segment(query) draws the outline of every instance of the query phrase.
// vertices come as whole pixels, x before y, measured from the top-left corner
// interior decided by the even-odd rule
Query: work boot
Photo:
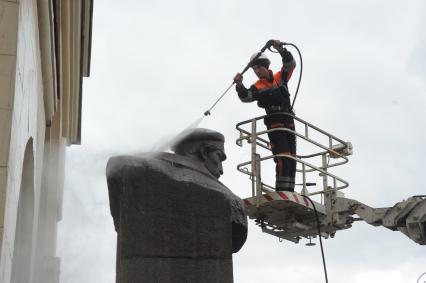
[[[295,183],[295,179],[290,177],[277,176],[276,179],[276,183],[275,190],[278,191],[285,191],[294,192]]]

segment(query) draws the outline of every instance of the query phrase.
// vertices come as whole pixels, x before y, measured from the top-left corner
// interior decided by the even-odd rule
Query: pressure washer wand
[[[240,74],[242,75],[251,67],[251,63],[257,59],[266,49],[271,47],[272,46],[274,41],[273,40],[269,40],[256,56],[251,60],[250,61]],[[216,105],[225,95],[229,90],[235,83],[236,82],[232,82],[232,83],[222,94],[208,110],[204,112],[204,116],[212,115],[211,114],[211,112],[210,112]]]
[[[204,113],[205,116],[211,115],[211,112],[210,112],[223,97],[235,83],[236,82],[232,82],[232,83],[222,94],[210,108],[206,111]]]

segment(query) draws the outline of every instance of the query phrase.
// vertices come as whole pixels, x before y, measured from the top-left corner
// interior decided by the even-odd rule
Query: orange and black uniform
[[[283,112],[292,114],[289,94],[287,84],[296,65],[292,54],[284,48],[277,49],[282,57],[282,67],[280,71],[274,74],[270,69],[269,71],[270,75],[268,79],[261,79],[256,82],[248,89],[243,85],[237,86],[236,90],[242,102],[248,102],[257,101],[258,106],[265,109],[268,116],[264,117],[264,122],[268,129],[279,128],[284,128],[295,131],[294,120],[290,115],[278,114]],[[296,161],[287,157],[276,157],[274,160],[276,164],[276,190],[294,191],[296,168]],[[279,130],[268,133],[272,152],[275,155],[281,153],[296,156],[296,140],[295,135],[287,131],[282,130]]]

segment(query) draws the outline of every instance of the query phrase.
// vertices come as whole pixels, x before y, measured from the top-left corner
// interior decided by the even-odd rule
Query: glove
[[[278,40],[271,40],[273,41],[272,45],[277,51],[279,48],[283,48],[281,47],[285,44],[284,43]]]
[[[236,85],[239,86],[241,85],[243,80],[243,76],[239,73],[237,73],[233,79]]]

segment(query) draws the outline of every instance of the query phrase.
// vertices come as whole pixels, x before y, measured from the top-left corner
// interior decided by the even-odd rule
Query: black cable
[[[291,105],[290,112],[293,110],[293,107],[295,103],[296,97],[297,97],[301,82],[302,75],[303,71],[303,61],[301,53],[299,49],[295,44],[291,43],[282,43],[282,45],[288,45],[294,47],[297,51],[299,56],[300,62],[300,70],[299,75],[298,82],[294,97]],[[269,51],[273,53],[280,53],[276,51],[271,50],[273,49],[268,48]]]
[[[328,280],[327,271],[325,259],[323,247],[321,234],[319,217],[318,214],[316,207],[312,199],[305,195],[302,195],[302,196],[310,201],[314,209],[317,225],[318,234],[320,243],[321,252],[322,256],[323,266],[325,278],[325,282],[328,283]]]
[[[290,113],[293,109],[293,108],[296,98],[298,94],[299,89],[301,81],[303,69],[303,62],[301,53],[299,49],[295,44],[291,43],[285,43],[285,45],[289,45],[293,47],[297,50],[299,56],[300,62],[300,70],[298,82],[295,94],[293,100],[292,105],[291,103]]]
[[[425,275],[426,275],[426,271],[425,273],[421,274],[419,278],[417,279],[417,283],[420,283],[420,279]]]

